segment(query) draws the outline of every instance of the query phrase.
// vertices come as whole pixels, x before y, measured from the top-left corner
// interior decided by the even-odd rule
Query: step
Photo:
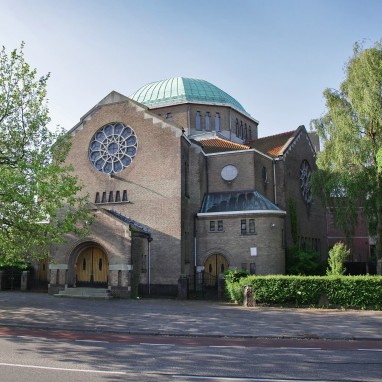
[[[98,288],[80,287],[68,288],[68,287],[53,296],[60,297],[85,298],[92,299],[112,299],[113,297],[111,294],[109,289],[105,288]]]

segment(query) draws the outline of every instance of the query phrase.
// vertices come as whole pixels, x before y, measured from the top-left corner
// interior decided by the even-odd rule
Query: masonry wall
[[[286,244],[288,248],[295,244],[306,248],[317,249],[320,253],[324,259],[327,254],[326,226],[325,209],[319,199],[313,196],[312,203],[306,203],[301,193],[300,178],[300,173],[301,165],[304,160],[308,161],[312,172],[317,169],[315,162],[315,153],[305,130],[302,130],[290,147],[289,151],[285,153],[281,160],[276,161],[277,183],[277,202],[279,207],[287,211],[286,228]],[[297,242],[294,243],[291,231],[292,226],[291,217],[291,202],[296,206],[297,223]]]
[[[272,274],[285,274],[285,251],[283,239],[284,219],[284,215],[250,214],[238,215],[232,216],[217,215],[198,217],[198,265],[203,266],[206,260],[210,255],[218,253],[226,257],[230,268],[235,268],[239,269],[246,268],[249,272],[252,264],[254,264],[255,274],[261,275]],[[255,234],[241,234],[241,219],[255,219]],[[222,220],[224,228],[222,232],[210,232],[209,228],[211,219],[212,221]],[[251,248],[256,249],[251,253]]]
[[[153,291],[163,289],[175,291],[181,268],[181,153],[180,141],[181,130],[173,125],[158,120],[145,109],[132,102],[123,102],[101,105],[89,115],[76,132],[72,139],[72,147],[67,159],[68,163],[72,164],[81,181],[85,185],[83,193],[88,193],[91,202],[95,202],[97,192],[101,195],[105,192],[108,197],[113,192],[120,191],[121,195],[126,189],[128,197],[128,202],[113,203],[98,203],[98,205],[107,209],[116,211],[150,228],[153,240],[151,244],[151,279]],[[88,158],[88,148],[90,140],[97,131],[105,125],[114,122],[121,122],[133,129],[138,139],[138,149],[135,157],[129,166],[113,176],[97,171],[90,162]],[[111,262],[115,253],[109,253]]]

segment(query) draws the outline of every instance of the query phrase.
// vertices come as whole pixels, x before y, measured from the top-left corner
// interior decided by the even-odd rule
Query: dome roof
[[[180,77],[175,77],[169,79],[151,83],[144,86],[131,95],[130,98],[150,108],[160,107],[183,103],[200,103],[221,105],[226,106],[230,106],[245,114],[248,114],[240,103],[228,94],[214,85],[204,80]]]

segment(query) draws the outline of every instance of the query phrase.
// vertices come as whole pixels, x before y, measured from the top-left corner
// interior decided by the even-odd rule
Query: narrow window
[[[225,266],[222,262],[221,267],[221,273],[224,273],[225,269]]]
[[[120,191],[116,191],[116,196],[115,200],[116,202],[120,202],[121,200],[120,195]]]
[[[210,130],[210,112],[206,112],[205,121],[205,128],[206,130]]]
[[[244,130],[243,127],[243,123],[241,120],[240,125],[239,132],[239,136],[243,139]]]
[[[217,112],[215,115],[215,131],[221,131],[220,122],[220,113]]]
[[[244,129],[244,139],[246,142],[248,138],[248,134],[247,125],[245,122]]]
[[[239,122],[237,118],[236,120],[236,125],[235,123],[236,131],[236,136],[239,137]]]
[[[102,258],[99,259],[99,264],[98,265],[99,271],[102,271],[103,263]]]
[[[220,220],[218,222],[218,231],[221,232],[223,231],[223,222],[224,221]]]
[[[84,272],[86,269],[86,258],[83,258],[82,269]]]
[[[96,192],[95,201],[95,203],[100,203],[100,196],[99,192]]]
[[[252,275],[256,274],[256,264],[254,263],[250,263],[250,274]]]
[[[109,203],[113,203],[114,202],[114,198],[113,191],[110,191],[108,201]]]
[[[127,196],[127,190],[123,190],[123,194],[122,201],[128,201]]]
[[[196,130],[201,130],[201,116],[200,111],[197,111],[196,114],[195,126]]]
[[[247,220],[243,219],[241,221],[241,234],[244,235],[247,233],[246,221]]]
[[[106,192],[103,192],[102,195],[102,203],[106,203],[107,199],[106,198]]]
[[[253,140],[252,139],[252,129],[250,125],[249,127],[249,141]]]
[[[254,234],[255,232],[255,219],[249,219],[249,232],[250,234]]]
[[[184,190],[185,196],[189,197],[189,168],[187,160],[185,163],[184,161],[184,179],[185,183],[184,186],[185,186]]]
[[[213,231],[211,232],[215,231],[215,221],[210,221],[210,231]]]

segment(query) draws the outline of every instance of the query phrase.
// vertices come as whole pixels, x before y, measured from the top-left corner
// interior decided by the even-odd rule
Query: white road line
[[[234,348],[244,349],[247,347],[243,346],[239,346],[227,345],[211,345],[208,347],[213,348]]]
[[[182,375],[172,375],[173,379],[174,378],[182,379],[187,378],[187,380],[196,379],[210,380],[223,381],[229,381],[262,382],[291,382],[292,380],[288,379],[276,379],[250,378],[242,377],[244,378],[233,377],[213,376],[207,377],[209,376],[204,376]],[[321,380],[299,380],[293,379],[293,381],[294,382],[325,382],[327,381]]]
[[[278,349],[289,350],[322,350],[322,348],[313,348],[297,347],[281,347]]]
[[[86,339],[76,339],[75,342],[79,342],[94,343],[109,343],[109,341],[96,340]]]
[[[158,346],[175,346],[175,344],[169,344],[153,343],[140,343],[140,345]]]
[[[378,352],[382,352],[382,349],[356,349],[359,351],[365,351]]]
[[[46,339],[44,340],[48,339],[46,337],[30,336],[26,336],[18,335],[17,338],[28,339]]]
[[[127,373],[125,372],[112,371],[102,370],[80,369],[63,368],[55,367],[51,367],[32,365],[15,364],[7,363],[0,363],[0,366],[16,367],[21,368],[41,369],[45,370],[62,371],[78,372],[85,373],[109,374],[116,375],[127,375]]]

